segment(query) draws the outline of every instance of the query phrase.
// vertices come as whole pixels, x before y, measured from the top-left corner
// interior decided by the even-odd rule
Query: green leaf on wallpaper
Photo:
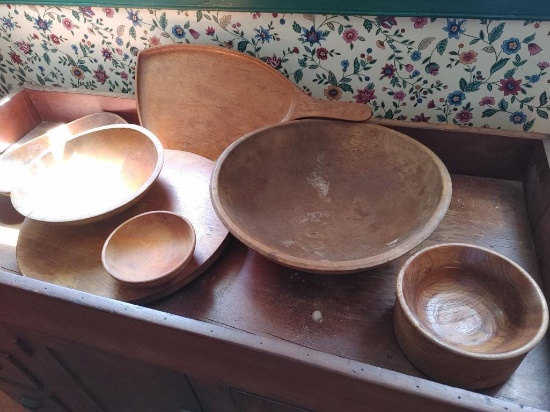
[[[448,41],[446,38],[440,41],[439,41],[436,47],[437,52],[442,56],[445,51],[448,43]]]
[[[47,54],[49,53],[44,53],[43,55],[44,61],[47,62],[45,63],[49,65],[51,64],[51,60],[49,55]]]
[[[303,72],[302,70],[299,70],[295,71],[293,76],[294,78],[295,83],[297,84],[302,80],[303,76]]]
[[[498,108],[502,111],[507,111],[508,107],[508,103],[504,98],[500,100],[498,104]]]
[[[523,39],[523,43],[527,43],[526,44],[530,43],[535,39],[536,35],[534,32],[532,35],[528,36]]]
[[[503,33],[503,28],[504,30],[505,23],[500,23],[492,29],[488,36],[488,40],[491,44],[495,41],[499,39]]]
[[[80,15],[76,10],[72,10],[72,14],[75,19],[79,21],[80,21]]]
[[[37,79],[41,85],[45,85],[46,84],[44,79],[41,76],[37,75],[36,77]]]
[[[466,92],[473,92],[478,91],[482,83],[481,81],[473,81],[469,83],[468,83],[464,89],[463,91]]]
[[[490,117],[499,112],[499,110],[495,109],[485,109],[482,114],[482,118],[486,117]]]
[[[516,68],[512,68],[510,69],[505,73],[503,77],[504,77],[504,79],[510,78],[511,77],[515,74],[516,70]]]
[[[354,68],[354,69],[353,73],[356,74],[358,73],[360,69],[360,65],[359,60],[357,57],[355,57],[353,66]]]
[[[460,90],[464,92],[467,86],[467,81],[463,78],[461,78],[459,82],[459,86]]]
[[[471,40],[469,44],[472,45],[477,43],[480,39],[478,38],[473,38],[475,39]]]
[[[485,34],[483,30],[480,30],[479,36],[480,40],[485,40]]]
[[[373,27],[373,25],[371,21],[367,19],[365,19],[363,23],[363,27],[370,33]]]
[[[25,12],[24,15],[27,20],[31,22],[33,21],[33,19],[29,14]]]
[[[523,131],[528,131],[533,127],[535,120],[536,119],[533,119],[529,121],[524,123],[523,126]]]
[[[436,38],[434,37],[427,37],[420,41],[419,45],[418,46],[418,51],[421,51],[427,49],[430,45]]]
[[[440,114],[439,113],[436,117],[438,122],[445,123],[443,122],[447,122],[447,120],[445,116]]]
[[[242,41],[240,41],[237,46],[238,51],[243,52],[246,50],[248,43],[247,39]]]
[[[164,30],[166,29],[168,23],[167,21],[166,12],[163,12],[160,17],[159,20],[160,27]]]
[[[426,73],[430,73],[431,70],[437,68],[439,68],[439,65],[437,63],[431,62],[425,66],[425,71]]]
[[[134,39],[136,39],[137,36],[135,27],[133,25],[129,30],[129,32],[130,36]]]
[[[499,60],[492,65],[490,69],[490,72],[491,76],[493,74],[504,67],[508,62],[511,59],[507,58],[504,58]]]
[[[335,27],[333,23],[329,21],[327,24],[327,25],[330,29],[334,31],[335,29]]]
[[[203,16],[203,14],[201,10],[198,10],[196,14],[196,19],[197,23],[201,21]]]
[[[545,91],[539,96],[539,100],[540,106],[543,106],[547,104],[548,100],[547,92]]]
[[[328,81],[332,86],[337,86],[337,79],[333,72],[329,70]]]
[[[495,53],[495,50],[493,46],[487,46],[482,49],[482,50],[488,53]]]
[[[385,113],[385,114],[384,118],[387,119],[393,119],[393,115],[394,115],[393,111],[391,109],[389,110]]]
[[[302,32],[301,26],[295,21],[294,20],[293,27],[292,25],[294,31],[297,33],[301,34]]]
[[[339,86],[344,92],[349,92],[353,93],[353,88],[348,84],[344,83]]]
[[[549,117],[547,112],[543,110],[539,109],[537,109],[536,112],[538,116],[544,119],[548,119],[548,117]]]
[[[338,34],[341,35],[342,35],[344,27],[342,26],[344,25],[340,25],[338,29]]]

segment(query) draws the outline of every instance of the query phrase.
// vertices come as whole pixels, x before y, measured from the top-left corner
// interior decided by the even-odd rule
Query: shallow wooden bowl
[[[419,369],[435,380],[451,385],[469,389],[487,388],[501,383],[508,379],[529,351],[544,337],[548,324],[548,309],[543,293],[529,274],[509,259],[488,249],[465,244],[441,244],[422,250],[414,255],[404,264],[397,277],[397,296],[394,314],[394,328],[399,344],[410,361]]]
[[[107,239],[102,250],[102,263],[107,272],[116,279],[128,285],[149,287],[167,282],[179,273],[192,259],[196,242],[195,232],[191,223],[180,215],[166,211],[151,211],[131,218],[116,228]]]
[[[9,196],[15,181],[18,178],[20,171],[36,157],[49,149],[63,144],[68,140],[80,133],[102,126],[114,124],[127,124],[125,120],[116,114],[107,112],[99,112],[79,118],[69,123],[53,128],[46,133],[23,144],[19,145],[15,144],[6,152],[0,155],[0,194]]]
[[[163,149],[155,135],[143,127],[126,124],[99,127],[76,135],[59,147],[53,147],[30,162],[14,185],[11,195],[12,203],[19,213],[35,220],[54,223],[75,224],[89,223],[110,217],[129,207],[142,197],[159,175],[163,162]]]
[[[214,207],[220,219],[236,237],[252,249],[281,264],[305,271],[320,273],[350,273],[383,264],[414,248],[432,232],[444,217],[451,198],[451,181],[445,166],[430,150],[411,138],[393,130],[371,124],[324,120],[302,120],[264,128],[242,137],[224,151],[217,163],[212,176],[211,193]]]

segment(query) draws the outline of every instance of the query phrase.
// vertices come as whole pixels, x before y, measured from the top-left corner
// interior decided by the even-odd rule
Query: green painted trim
[[[91,1],[73,0],[66,1],[58,0],[29,0],[21,4],[52,5],[94,6],[103,6],[135,8],[199,10],[258,11],[263,12],[300,13],[377,16],[381,15],[398,16],[410,16],[476,18],[508,19],[519,20],[550,20],[550,0],[453,0],[449,1],[439,0],[362,0],[255,0],[100,0]]]

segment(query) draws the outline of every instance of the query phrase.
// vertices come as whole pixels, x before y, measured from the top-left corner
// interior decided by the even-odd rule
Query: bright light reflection
[[[19,233],[19,229],[9,228],[0,226],[0,244],[8,246],[16,247],[17,242]]]
[[[1,100],[0,101],[0,107],[4,105],[12,99],[10,97],[6,97]]]
[[[60,161],[63,157],[63,154],[66,142],[72,137],[72,135],[67,125],[63,124],[47,132],[49,138],[50,148],[53,157],[56,162]]]

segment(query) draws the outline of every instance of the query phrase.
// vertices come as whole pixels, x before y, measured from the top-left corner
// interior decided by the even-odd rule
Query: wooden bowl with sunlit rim
[[[81,224],[95,222],[112,216],[136,203],[146,192],[157,178],[162,168],[164,156],[162,145],[154,134],[141,126],[126,124],[99,127],[76,135],[58,147],[54,146],[30,162],[14,185],[11,195],[12,202],[16,210],[23,215],[35,220],[52,223],[67,224]]]
[[[154,286],[168,282],[180,272],[192,259],[196,242],[195,230],[189,220],[175,213],[167,211],[151,211],[136,216],[124,222],[113,231],[104,244],[101,257],[103,265],[107,272],[117,280],[130,286],[145,287]]]
[[[417,368],[436,381],[467,389],[482,389],[503,383],[510,377],[530,350],[543,338],[548,326],[548,308],[543,293],[528,273],[511,260],[488,249],[466,244],[441,244],[421,250],[407,260],[397,276],[397,295],[394,313],[394,329],[400,346],[407,357]]]
[[[417,141],[397,131],[371,124],[318,119],[295,121],[264,128],[241,137],[224,151],[216,164],[211,181],[211,195],[216,212],[231,233],[248,246],[271,260],[296,269],[317,273],[349,273],[380,265],[398,257],[416,246],[430,235],[444,217],[451,199],[451,181],[448,171],[436,155]]]

